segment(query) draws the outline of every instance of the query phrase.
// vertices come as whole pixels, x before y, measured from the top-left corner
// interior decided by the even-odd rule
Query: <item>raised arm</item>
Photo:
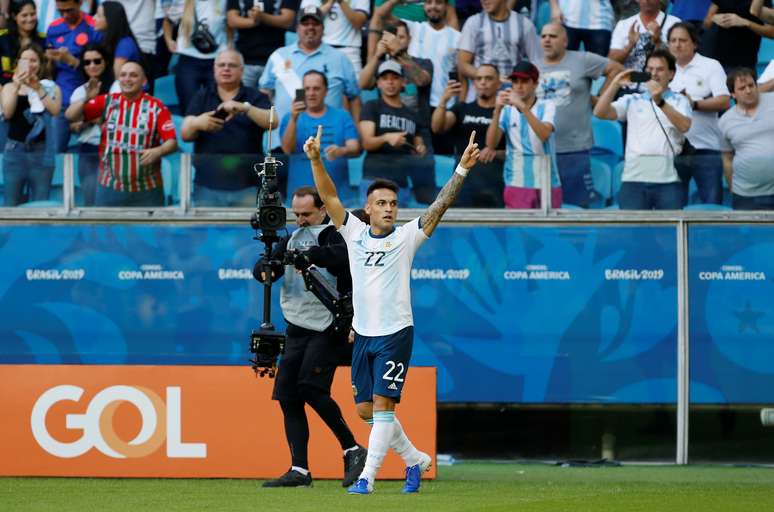
[[[421,226],[426,236],[431,236],[446,211],[454,202],[470,169],[475,165],[478,160],[480,152],[478,144],[474,142],[476,132],[472,131],[470,136],[469,143],[462,155],[460,162],[451,177],[444,186],[434,201],[422,216],[420,220]]]
[[[593,110],[593,115],[601,119],[612,120],[618,120],[618,115],[616,110],[613,106],[615,96],[621,87],[623,83],[629,83],[627,79],[633,70],[624,70],[616,75],[610,83],[610,85],[600,96]]]
[[[309,137],[305,143],[303,149],[310,161],[312,169],[313,179],[319,195],[326,207],[327,212],[337,229],[341,227],[345,219],[346,211],[339,198],[334,184],[327,172],[323,163],[320,152],[322,131],[322,125],[319,124],[316,137]]]
[[[770,24],[774,24],[774,9],[767,7],[763,6],[763,0],[752,0],[750,8],[750,13],[755,16],[759,18],[765,22]]]

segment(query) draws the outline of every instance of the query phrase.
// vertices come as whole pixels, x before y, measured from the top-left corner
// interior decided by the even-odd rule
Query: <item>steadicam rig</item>
[[[283,205],[278,183],[277,171],[281,163],[270,154],[272,129],[275,113],[274,107],[270,108],[268,150],[263,162],[255,164],[254,169],[260,178],[256,201],[256,209],[250,220],[250,225],[256,232],[254,239],[261,241],[264,245],[259,272],[268,277],[262,281],[264,287],[263,300],[263,320],[260,329],[251,331],[249,350],[254,356],[250,363],[257,376],[262,377],[268,375],[271,379],[275,376],[279,357],[284,350],[285,340],[284,334],[277,332],[271,322],[271,308],[272,268],[281,262],[271,262],[272,246],[279,241],[278,231],[285,229],[287,218],[286,210]]]

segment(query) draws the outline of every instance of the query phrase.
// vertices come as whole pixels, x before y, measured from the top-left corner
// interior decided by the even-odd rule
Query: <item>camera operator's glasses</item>
[[[83,60],[84,66],[95,65],[100,65],[103,63],[103,59],[99,58],[95,59],[85,59]]]

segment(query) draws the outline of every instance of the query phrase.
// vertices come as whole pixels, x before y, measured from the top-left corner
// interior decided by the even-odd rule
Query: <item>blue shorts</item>
[[[372,337],[356,334],[352,359],[352,383],[355,403],[360,403],[373,401],[373,395],[378,395],[393,398],[398,404],[410,361],[413,344],[413,326],[409,326],[399,331],[389,335]]]

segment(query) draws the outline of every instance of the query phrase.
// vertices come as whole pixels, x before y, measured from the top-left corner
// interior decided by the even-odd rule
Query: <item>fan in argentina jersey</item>
[[[447,209],[455,200],[469,171],[477,163],[480,153],[473,132],[455,172],[423,215],[401,226],[395,227],[398,211],[398,185],[390,180],[377,179],[368,187],[365,212],[370,216],[370,226],[346,212],[320,156],[321,125],[315,137],[310,137],[303,147],[311,163],[315,185],[333,223],[339,230],[347,245],[350,269],[352,275],[355,337],[352,361],[352,382],[358,414],[373,426],[369,438],[368,453],[363,471],[355,483],[347,490],[351,494],[370,494],[378,471],[388,450],[394,449],[406,464],[406,481],[402,492],[413,493],[419,491],[422,473],[430,468],[433,458],[418,450],[407,437],[394,413],[407,375],[413,342],[413,322],[410,293],[410,274],[413,258],[417,250],[432,234]]]
[[[100,163],[98,182],[100,186],[122,192],[142,192],[162,187],[161,168],[161,157],[176,150],[176,133],[170,112],[161,101],[143,92],[141,84],[138,90],[124,78],[120,78],[122,92],[97,96],[84,104],[84,117],[86,121],[100,120],[102,133],[99,147]],[[136,63],[127,62],[122,69],[121,76],[125,70],[142,71]]]

